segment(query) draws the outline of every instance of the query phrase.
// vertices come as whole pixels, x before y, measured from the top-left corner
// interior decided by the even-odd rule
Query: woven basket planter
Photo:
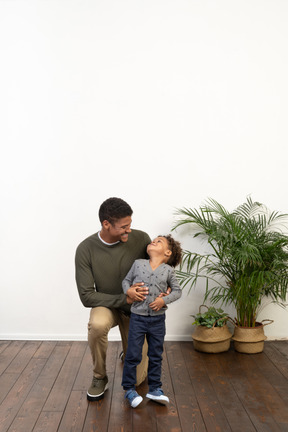
[[[217,353],[224,352],[229,350],[232,335],[229,330],[226,323],[223,327],[217,327],[209,328],[201,325],[196,327],[195,331],[192,336],[193,340],[193,345],[195,350],[208,353]]]
[[[264,333],[264,326],[272,323],[274,321],[268,320],[264,320],[260,323],[256,323],[256,327],[243,327],[235,326],[234,333],[232,339],[234,342],[234,347],[237,352],[249,354],[253,354],[262,352],[264,348],[264,342],[267,338]],[[263,323],[264,321],[270,321],[264,325]]]

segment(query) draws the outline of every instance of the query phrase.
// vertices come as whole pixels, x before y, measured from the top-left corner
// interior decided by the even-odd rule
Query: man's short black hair
[[[104,201],[101,205],[99,209],[99,217],[101,224],[105,219],[113,225],[116,220],[127,217],[128,216],[132,216],[133,212],[132,207],[131,209],[130,205],[120,198],[112,197]]]

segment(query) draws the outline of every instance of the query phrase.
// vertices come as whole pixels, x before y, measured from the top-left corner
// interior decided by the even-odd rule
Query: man
[[[101,230],[81,242],[76,251],[75,263],[76,271],[76,282],[80,298],[84,306],[91,308],[90,319],[88,325],[88,341],[92,356],[93,364],[93,379],[90,387],[87,392],[87,400],[96,401],[103,398],[108,385],[108,380],[106,372],[106,355],[108,344],[108,333],[112,327],[119,326],[124,354],[125,357],[128,340],[130,305],[135,301],[143,301],[148,293],[148,288],[140,281],[136,283],[124,294],[122,290],[122,282],[135,260],[141,258],[146,258],[146,248],[151,240],[145,232],[138,230],[131,230],[132,216],[133,211],[127,203],[119,198],[110,198],[103,202],[99,209],[99,217],[101,224]],[[144,345],[142,360],[137,369],[137,386],[147,377],[148,360],[147,355],[147,344]]]

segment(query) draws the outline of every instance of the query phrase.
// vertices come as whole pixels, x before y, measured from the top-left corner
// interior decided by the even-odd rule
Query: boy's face
[[[169,245],[168,240],[164,237],[159,236],[154,239],[147,247],[147,252],[150,257],[150,253],[156,254],[158,255],[169,258],[170,255],[171,257],[171,250],[169,249]]]

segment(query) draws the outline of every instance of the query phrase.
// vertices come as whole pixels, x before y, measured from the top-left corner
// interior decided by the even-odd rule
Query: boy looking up
[[[147,252],[150,259],[137,259],[133,264],[122,284],[123,291],[126,295],[130,286],[136,283],[141,283],[149,289],[148,293],[142,301],[134,302],[131,307],[131,313],[127,351],[124,363],[122,385],[126,392],[125,397],[133,408],[137,407],[141,403],[143,399],[135,390],[137,365],[141,362],[142,354],[142,349],[145,337],[145,335],[148,343],[148,356],[149,360],[148,369],[148,379],[149,391],[145,397],[165,405],[169,403],[168,397],[163,394],[161,379],[161,369],[163,348],[165,333],[165,312],[168,304],[180,298],[182,292],[173,268],[180,263],[182,252],[180,243],[174,240],[170,234],[166,236],[159,236],[150,243],[147,247]],[[164,296],[167,291],[167,287],[171,288],[170,294]]]

